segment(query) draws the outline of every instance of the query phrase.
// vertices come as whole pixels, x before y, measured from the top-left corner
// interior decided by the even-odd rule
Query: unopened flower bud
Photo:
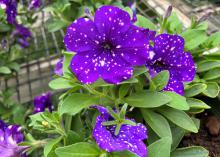
[[[165,17],[163,18],[167,18],[171,15],[173,7],[170,5],[167,10],[165,14]]]

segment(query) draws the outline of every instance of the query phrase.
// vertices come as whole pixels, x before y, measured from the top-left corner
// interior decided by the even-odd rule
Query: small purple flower
[[[64,57],[60,58],[60,60],[56,63],[54,71],[55,74],[62,76],[63,74],[63,68],[62,70],[63,66],[63,58]]]
[[[147,65],[150,75],[153,77],[159,72],[163,70],[168,70],[170,74],[170,78],[168,83],[164,90],[171,91],[173,91],[181,95],[184,95],[184,89],[183,82],[193,81],[196,72],[195,67],[195,65],[192,56],[189,52],[184,52],[184,39],[181,37],[177,35],[163,34],[159,34],[154,40],[154,46],[152,47],[150,52],[150,56],[152,59]]]
[[[21,132],[21,127],[17,125],[8,125],[4,123],[4,122],[0,120],[0,156],[3,157],[26,157],[26,155],[24,154],[22,154],[24,150],[28,148],[29,147],[23,146],[18,146],[18,142],[19,143],[24,141],[24,137],[22,133]]]
[[[121,151],[128,150],[134,153],[140,157],[146,157],[147,153],[147,149],[145,144],[142,140],[147,139],[147,131],[146,127],[142,124],[138,123],[135,126],[127,125],[126,124],[121,126],[119,133],[117,136],[114,135],[116,126],[115,125],[107,126],[103,126],[102,123],[105,122],[109,121],[113,119],[108,112],[107,109],[101,106],[93,106],[93,108],[96,108],[101,114],[97,117],[95,126],[93,132],[93,136],[96,141],[96,142],[100,148],[105,150],[108,152]]]
[[[16,27],[14,31],[12,32],[12,36],[17,38],[17,41],[21,46],[25,48],[25,47],[29,46],[29,41],[32,36],[32,35],[29,29],[24,26],[20,24],[15,24],[15,28]]]
[[[130,17],[128,13],[116,7],[110,6],[104,6],[95,11],[94,21],[86,18],[81,18],[72,23],[68,28],[64,40],[67,50],[72,51],[77,53],[72,59],[70,67],[77,77],[82,83],[89,84],[94,82],[100,77],[105,81],[109,83],[117,84],[124,80],[128,79],[132,76],[133,72],[133,66],[137,66],[144,65],[149,57],[148,51],[149,49],[149,43],[144,33],[140,31],[139,27],[133,25],[131,21]]]
[[[42,4],[41,1],[42,0],[31,0],[31,1],[29,5],[29,9],[31,9],[36,8],[34,9],[40,8]]]
[[[13,24],[17,23],[16,22],[17,10],[17,1],[15,0],[0,0],[0,7],[5,10],[6,16],[7,14],[7,19],[8,23]]]
[[[34,104],[34,113],[43,112],[46,110],[47,107],[49,111],[52,112],[53,108],[51,97],[52,95],[49,91],[48,93],[44,93],[41,95],[35,97],[33,102]]]

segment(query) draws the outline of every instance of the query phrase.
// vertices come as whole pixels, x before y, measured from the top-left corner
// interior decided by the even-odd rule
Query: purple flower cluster
[[[3,157],[27,157],[25,156],[27,155],[23,154],[23,151],[28,148],[24,146],[18,146],[18,142],[19,143],[24,141],[24,137],[22,133],[21,132],[21,127],[17,125],[8,125],[4,123],[4,122],[0,120],[0,156]]]
[[[107,151],[107,152],[120,151],[128,150],[134,153],[140,157],[146,157],[147,153],[147,149],[145,144],[142,140],[147,139],[147,131],[146,127],[142,124],[138,123],[134,126],[128,125],[123,125],[120,129],[119,133],[116,137],[114,133],[116,128],[116,126],[115,125],[107,126],[103,126],[102,123],[113,119],[108,112],[107,109],[101,106],[93,106],[93,108],[96,108],[101,114],[97,117],[95,126],[93,132],[93,136],[97,143],[99,147]]]
[[[117,84],[132,77],[134,66],[146,66],[151,77],[153,77],[162,70],[169,70],[170,76],[167,86],[162,90],[172,91],[182,95],[184,94],[184,89],[183,82],[193,81],[195,74],[195,65],[192,56],[189,52],[184,52],[184,39],[177,35],[172,35],[164,33],[157,35],[155,31],[138,27],[133,24],[136,16],[135,12],[132,20],[128,13],[116,7],[110,6],[103,6],[95,12],[94,20],[86,18],[80,18],[73,22],[68,28],[64,40],[65,45],[68,51],[72,51],[76,53],[72,59],[70,65],[72,72],[74,72],[79,81],[85,84],[90,84],[101,78],[106,82],[109,83]],[[147,153],[147,148],[143,141],[143,140],[147,138],[147,130],[144,125],[138,123],[134,126],[130,123],[122,124],[118,134],[113,134],[118,131],[118,125],[103,125],[114,119],[106,108],[99,106],[94,106],[101,114],[97,117],[95,126],[93,132],[93,136],[98,146],[108,152],[128,150],[141,157],[146,157]],[[61,67],[59,62],[57,68]]]
[[[24,48],[29,46],[29,41],[32,35],[29,29],[20,24],[15,24],[15,29],[12,33],[12,36],[17,38],[17,42]]]
[[[17,12],[17,0],[0,0],[0,7],[5,10],[5,12],[7,16],[7,20],[9,24],[12,24],[15,28],[15,29],[12,33],[12,37],[16,37],[17,39],[17,41],[23,48],[29,46],[29,41],[28,41],[31,36],[31,32],[25,27],[20,24],[18,24],[16,20]]]
[[[17,10],[17,1],[15,0],[0,0],[0,7],[5,10],[6,16],[7,14],[7,19],[8,23],[13,24],[17,23],[16,22]]]
[[[51,113],[53,109],[53,107],[51,97],[52,94],[49,92],[48,93],[44,93],[41,95],[35,97],[33,102],[34,104],[34,113],[44,112],[47,108]]]
[[[161,34],[157,36],[155,31],[138,27],[133,24],[128,13],[116,7],[110,6],[104,6],[95,11],[94,21],[86,18],[81,18],[75,21],[68,27],[64,42],[68,51],[76,52],[76,55],[72,59],[70,67],[80,81],[85,84],[90,84],[96,81],[100,77],[108,83],[117,84],[132,77],[133,71],[133,67],[136,66],[146,65],[152,77],[157,73],[163,70],[169,70],[170,74],[170,81],[164,89],[165,90],[173,91],[182,95],[184,91],[183,82],[188,81],[192,81],[195,75],[195,66],[191,54],[188,52],[184,52],[184,39],[177,35]],[[154,46],[150,46],[150,41],[152,41]]]

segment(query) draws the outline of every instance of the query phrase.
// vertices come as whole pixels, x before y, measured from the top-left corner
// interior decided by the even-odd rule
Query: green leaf
[[[184,33],[183,32],[181,36],[185,39],[185,49],[186,51],[194,49],[204,42],[207,38],[206,32],[202,30],[190,29],[186,30]]]
[[[172,136],[169,123],[168,122],[163,116],[153,111],[146,109],[141,109],[142,115],[144,118],[144,119],[147,123],[158,136],[162,138],[163,137],[170,137],[172,140]]]
[[[216,79],[220,77],[220,68],[216,68],[214,69],[213,69],[204,74],[203,79],[207,80],[211,80]]]
[[[205,148],[197,146],[193,146],[189,147],[181,148],[175,150],[175,151],[171,153],[171,157],[208,157],[209,153]]]
[[[0,32],[7,32],[12,28],[10,26],[4,23],[0,22]]]
[[[174,124],[171,128],[172,136],[172,144],[171,149],[172,151],[176,149],[179,145],[183,138],[186,132],[185,130],[175,125]]]
[[[6,65],[11,69],[16,70],[14,71],[19,71],[20,69],[20,65],[19,64],[15,62],[12,62]]]
[[[63,70],[64,76],[68,76],[68,74],[72,74],[73,73],[69,70],[69,66],[72,58],[73,58],[74,54],[73,52],[63,52],[64,57],[63,66]]]
[[[114,157],[138,157],[138,156],[129,151],[122,151],[120,152],[113,152],[110,154]]]
[[[166,27],[169,33],[173,34],[174,33],[181,33],[183,28],[183,24],[182,23],[179,19],[175,12],[172,12],[171,16],[168,18],[167,22]]]
[[[0,74],[10,74],[11,72],[11,70],[7,67],[5,66],[1,66],[0,69]]]
[[[67,113],[71,115],[74,115],[78,113],[83,109],[92,105],[100,103],[99,102],[99,98],[91,95],[83,94],[79,93],[75,93],[69,96],[64,100],[60,106],[59,110],[59,114],[62,115],[65,113]]]
[[[50,157],[50,154],[55,152],[52,151],[54,151],[57,146],[57,145],[62,139],[62,137],[60,137],[58,138],[50,140],[45,146],[44,149],[44,156],[46,157]]]
[[[162,93],[164,93],[165,94],[172,98],[172,99],[167,105],[173,108],[181,110],[189,110],[189,106],[186,101],[186,98],[174,92],[166,91]]]
[[[159,140],[151,144],[148,148],[148,157],[170,157],[170,153],[171,145],[172,141],[170,137],[164,137]]]
[[[158,109],[159,112],[168,119],[175,124],[180,127],[186,130],[196,133],[198,132],[198,130],[195,124],[191,118],[183,111],[175,109],[168,107],[164,108],[162,108]]]
[[[125,97],[128,92],[130,88],[130,84],[124,84],[120,86],[119,91],[119,98],[121,98]]]
[[[156,30],[156,25],[153,23],[148,19],[141,15],[137,15],[137,22],[135,22],[135,25],[140,26],[138,27],[148,28],[152,30]]]
[[[77,86],[79,85],[72,83],[74,82],[70,82],[70,80],[60,77],[61,78],[57,78],[49,82],[49,87],[53,89],[63,89],[72,88]]]
[[[208,37],[207,41],[206,42],[209,47],[215,47],[220,45],[220,32],[217,32]]]
[[[147,70],[146,66],[138,66],[140,67],[135,67],[133,74],[133,78],[134,77],[138,76],[147,72]]]
[[[79,134],[71,130],[69,130],[67,134],[67,145],[75,144],[76,143],[84,141],[83,140]]]
[[[47,26],[49,32],[54,32],[59,30],[68,26],[68,25],[69,24],[64,21],[60,19],[56,18],[51,18],[46,22],[46,26]]]
[[[189,87],[185,90],[185,96],[188,97],[192,97],[197,95],[201,93],[206,90],[207,86],[206,84],[198,83],[196,84],[194,84]]]
[[[200,23],[194,28],[197,30],[202,30],[206,31],[208,28],[208,22],[206,21],[204,21]]]
[[[168,70],[164,70],[164,71],[159,72],[152,80],[155,86],[156,86],[156,90],[159,91],[161,91],[167,84],[169,80],[169,71]]]
[[[208,82],[206,83],[207,87],[205,91],[203,91],[203,94],[209,97],[214,98],[218,96],[219,92],[219,87],[218,83],[214,82]]]
[[[198,62],[197,68],[197,72],[200,72],[198,73],[208,71],[217,67],[220,67],[220,61],[214,61],[207,60],[203,61],[199,63]]]
[[[129,96],[126,99],[125,97],[125,102],[129,104],[131,106],[135,107],[148,108],[152,108],[161,106],[165,104],[166,104],[171,101],[171,98],[168,96],[160,92],[148,91],[142,91],[140,92],[134,93]]]
[[[189,104],[190,108],[199,109],[210,109],[211,107],[206,104],[202,101],[198,99],[192,98],[187,98],[187,103]]]
[[[71,145],[67,146],[58,148],[55,150],[55,152],[58,156],[59,157],[99,157],[100,153],[101,154],[99,149],[94,145],[89,143],[83,142],[79,143],[78,143]]]

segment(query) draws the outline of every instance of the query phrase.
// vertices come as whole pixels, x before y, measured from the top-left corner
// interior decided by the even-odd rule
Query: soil
[[[219,125],[216,125],[216,121],[212,119],[218,119],[218,123],[220,124],[220,120],[212,115],[208,115],[206,112],[198,117],[201,121],[199,133],[195,134],[192,134],[185,136],[181,144],[181,145],[185,147],[189,146],[198,145],[205,147],[210,153],[210,157],[220,157],[220,132],[216,133],[216,127]],[[214,133],[213,135],[213,130],[215,130]]]

